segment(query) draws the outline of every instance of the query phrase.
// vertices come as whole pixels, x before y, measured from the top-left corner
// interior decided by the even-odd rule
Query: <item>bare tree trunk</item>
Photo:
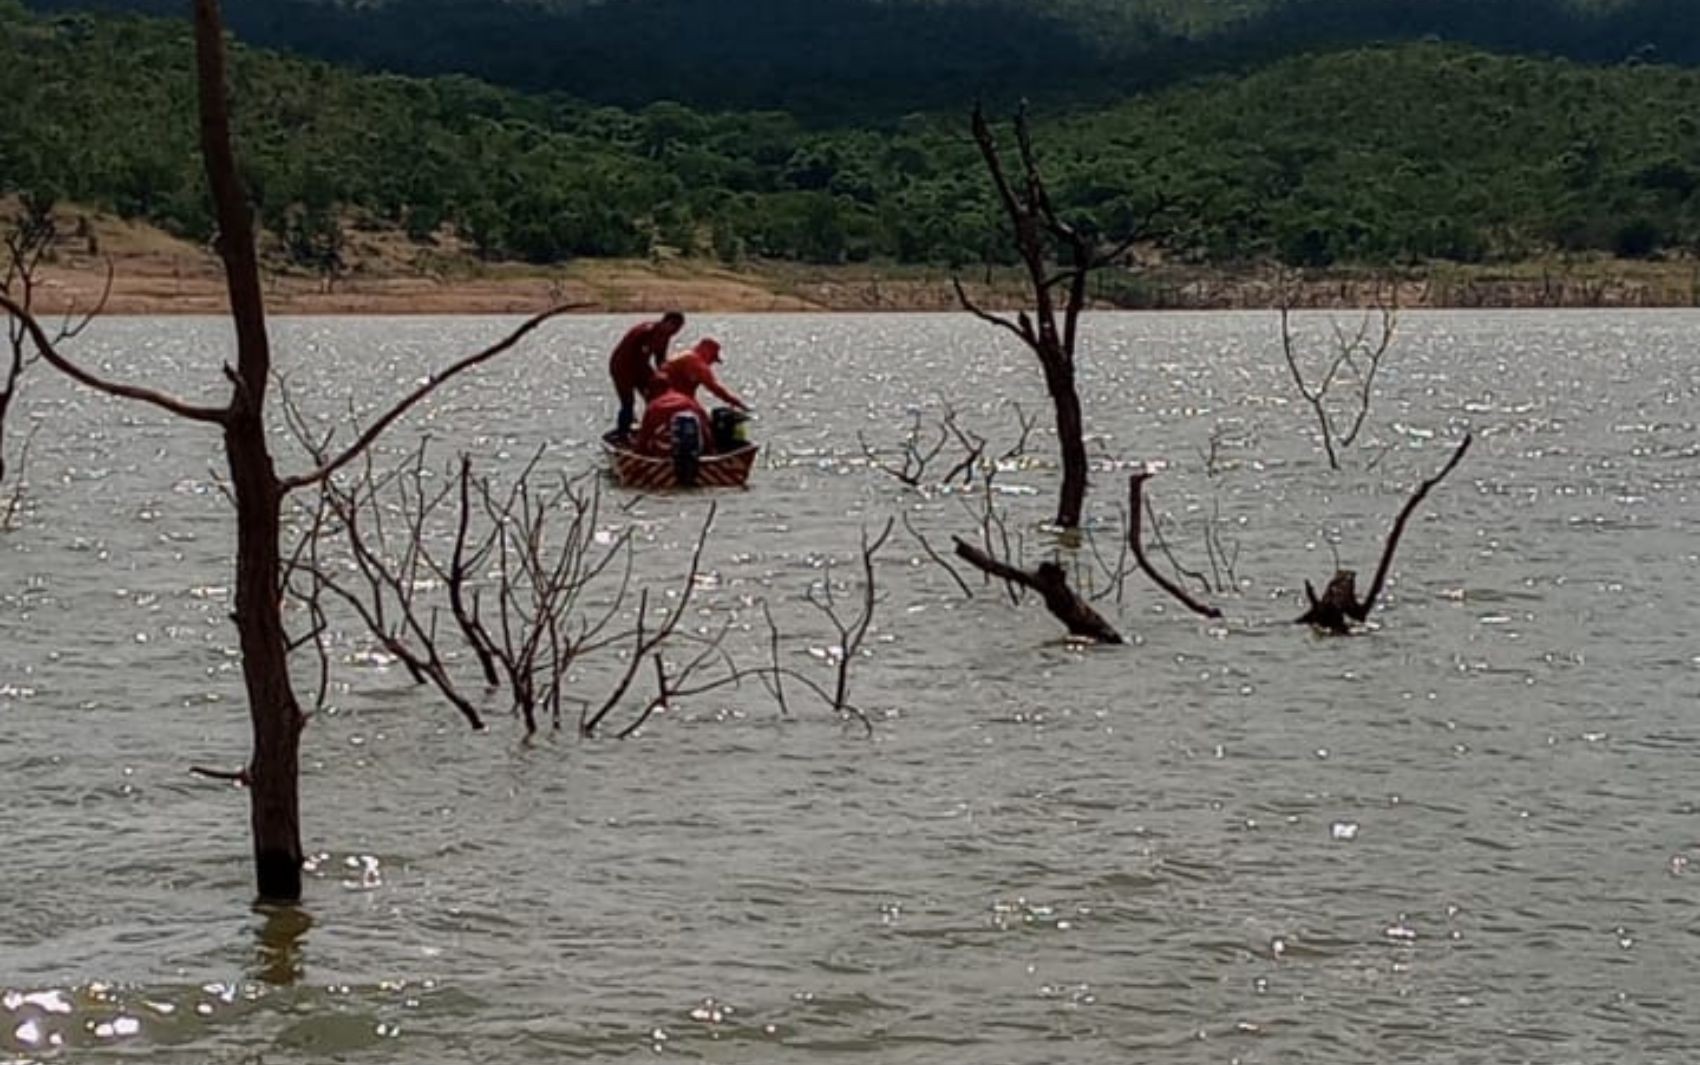
[[[250,207],[236,167],[230,132],[222,23],[218,0],[194,0],[202,152],[219,225],[217,246],[224,264],[238,347],[237,368],[226,371],[236,391],[224,429],[226,450],[237,510],[237,546],[234,620],[239,633],[253,740],[249,771],[252,833],[259,895],[264,900],[290,902],[300,899],[302,854],[299,811],[299,738],[304,721],[288,672],[289,642],[281,614],[280,553],[282,488],[268,448],[264,422],[265,395],[270,369],[270,355]]]
[[[972,301],[958,279],[954,284],[959,303],[970,313],[1015,335],[1035,354],[1041,364],[1055,410],[1064,477],[1054,524],[1068,530],[1079,529],[1089,482],[1082,410],[1075,379],[1075,360],[1080,315],[1086,307],[1091,273],[1117,262],[1132,246],[1141,226],[1113,248],[1101,249],[1094,239],[1064,220],[1054,209],[1034,152],[1024,110],[1015,117],[1015,131],[1021,171],[1012,181],[981,107],[976,106],[971,117],[971,131],[1008,220],[1031,286],[1034,310],[1019,312],[1013,319],[985,311]],[[1146,221],[1162,210],[1162,200],[1157,201]],[[1059,324],[1058,289],[1064,290]],[[1063,262],[1057,262],[1059,251],[1066,252]]]
[[[1088,483],[1088,459],[1085,445],[1082,408],[1075,382],[1072,358],[1047,363],[1046,376],[1055,411],[1062,460],[1063,478],[1055,521],[1056,526],[1065,529],[1080,528]]]
[[[248,786],[257,884],[262,901],[293,902],[300,899],[302,855],[298,794],[299,742],[305,719],[287,667],[293,645],[284,626],[282,599],[286,577],[281,548],[282,502],[290,490],[321,484],[367,451],[383,432],[449,380],[511,349],[545,322],[572,307],[557,307],[532,317],[501,340],[431,375],[366,427],[348,447],[313,470],[280,479],[268,446],[265,417],[270,355],[250,205],[240,179],[231,142],[222,23],[217,0],[193,0],[201,145],[218,226],[217,248],[223,261],[237,342],[237,365],[223,367],[233,389],[227,405],[199,405],[151,388],[104,378],[65,357],[55,344],[76,335],[93,316],[66,323],[53,337],[29,311],[29,255],[19,258],[19,244],[8,242],[14,270],[0,279],[0,308],[16,326],[7,332],[15,354],[26,338],[42,360],[78,383],[106,395],[141,402],[193,422],[222,428],[237,518],[236,575],[233,615],[240,641],[253,740],[249,766],[237,773],[195,768],[202,775]],[[323,666],[322,628],[302,638],[319,647]],[[17,377],[8,369],[5,381],[8,396]],[[7,277],[22,282],[21,302]]]
[[[226,446],[237,505],[237,569],[234,614],[240,640],[253,743],[249,773],[250,813],[258,892],[263,900],[289,902],[300,899],[302,854],[299,809],[299,743],[304,721],[288,670],[288,642],[281,611],[280,566],[281,492],[265,442],[262,419],[245,413],[234,419],[226,431]]]

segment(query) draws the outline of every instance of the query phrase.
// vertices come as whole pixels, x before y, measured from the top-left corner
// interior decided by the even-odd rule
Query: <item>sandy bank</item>
[[[644,312],[672,308],[701,312],[938,311],[957,309],[947,269],[858,264],[826,267],[760,262],[733,267],[698,259],[584,260],[556,268],[480,262],[454,246],[414,244],[396,234],[356,233],[349,236],[348,271],[333,279],[279,267],[265,270],[267,306],[279,314],[520,314],[567,302],[591,312]],[[148,227],[112,219],[67,214],[61,239],[42,268],[36,307],[51,314],[95,306],[109,282],[106,313],[151,315],[224,313],[227,305],[219,262],[208,250]],[[1409,274],[1399,284],[1399,304],[1406,307],[1659,307],[1700,305],[1700,263],[1568,259],[1489,267],[1437,264]],[[1106,271],[1095,278],[1094,305],[1141,309],[1239,309],[1277,306],[1283,285],[1271,269],[1219,270],[1152,263],[1138,271]],[[1369,306],[1389,292],[1376,272],[1344,270],[1308,278],[1297,291],[1298,304],[1321,307]],[[976,299],[990,306],[1020,306],[1025,292],[1018,274],[971,269],[964,277]]]

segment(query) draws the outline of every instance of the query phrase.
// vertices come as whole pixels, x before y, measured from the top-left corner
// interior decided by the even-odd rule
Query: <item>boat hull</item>
[[[609,455],[611,472],[616,483],[624,487],[646,490],[659,490],[693,488],[729,488],[746,486],[759,448],[754,444],[745,444],[729,452],[699,456],[694,483],[686,483],[681,479],[672,457],[647,455],[604,439],[604,449]]]

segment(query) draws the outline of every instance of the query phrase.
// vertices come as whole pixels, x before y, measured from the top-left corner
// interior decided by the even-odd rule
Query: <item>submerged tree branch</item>
[[[1043,562],[1033,571],[1029,572],[1003,562],[958,537],[954,541],[955,553],[970,564],[990,575],[1038,592],[1052,615],[1062,622],[1072,635],[1105,644],[1120,644],[1124,642],[1119,633],[1095,610],[1068,586],[1064,568],[1053,562]]]
[[[1361,622],[1373,608],[1383,590],[1395,551],[1408,521],[1418,506],[1434,488],[1452,472],[1461,461],[1471,445],[1473,438],[1472,434],[1466,433],[1462,441],[1444,466],[1434,476],[1423,481],[1399,513],[1392,528],[1360,613],[1355,617]]]
[[[1295,621],[1341,636],[1350,632],[1350,623],[1365,621],[1383,591],[1392,560],[1408,520],[1430,491],[1449,475],[1461,461],[1471,444],[1473,436],[1467,432],[1458,447],[1440,471],[1420,484],[1401,510],[1391,529],[1368,593],[1360,602],[1355,593],[1355,571],[1338,569],[1320,598],[1308,580],[1304,584],[1309,609]]]
[[[1142,541],[1143,485],[1152,475],[1148,471],[1131,474],[1129,482],[1130,500],[1129,544],[1139,567],[1149,578],[1178,602],[1194,613],[1210,619],[1219,619],[1222,615],[1220,610],[1194,599],[1183,589],[1168,579],[1152,565],[1145,553]]]

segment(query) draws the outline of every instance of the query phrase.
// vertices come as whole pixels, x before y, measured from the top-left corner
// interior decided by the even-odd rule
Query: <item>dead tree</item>
[[[956,555],[991,576],[1036,592],[1041,596],[1049,612],[1067,627],[1071,635],[1103,644],[1120,644],[1124,642],[1119,633],[1084,599],[1069,587],[1065,569],[1059,564],[1049,561],[1041,563],[1032,571],[1021,569],[998,560],[982,550],[957,537],[954,541]]]
[[[23,213],[9,223],[3,236],[6,254],[5,268],[0,293],[15,301],[27,311],[32,308],[37,264],[51,246],[54,229],[50,203],[26,197]],[[7,414],[17,391],[29,354],[22,325],[16,318],[7,317],[7,346],[0,369],[0,485],[4,484],[7,470],[4,432]]]
[[[1309,606],[1305,614],[1294,620],[1299,624],[1306,624],[1331,634],[1342,635],[1349,633],[1353,622],[1361,623],[1366,620],[1383,590],[1396,549],[1409,518],[1431,490],[1450,474],[1463,458],[1471,443],[1473,437],[1467,433],[1448,461],[1437,474],[1421,483],[1401,510],[1392,527],[1368,592],[1360,602],[1355,587],[1356,571],[1341,569],[1336,571],[1319,598],[1308,579],[1304,587]]]
[[[326,594],[353,612],[387,653],[400,662],[417,684],[432,684],[475,730],[485,726],[474,701],[462,694],[437,646],[437,613],[422,602],[422,592],[432,566],[426,548],[425,522],[442,493],[432,500],[410,493],[409,482],[422,489],[418,475],[425,458],[423,446],[398,476],[377,478],[368,457],[363,455],[362,475],[348,488],[329,480],[323,485],[309,525],[300,535],[282,584],[287,593],[313,620],[313,634],[324,628]],[[400,504],[394,512],[401,528],[393,529],[381,518],[380,492],[392,480],[399,485]],[[333,556],[323,548],[327,534],[334,534],[347,551]]]
[[[922,490],[926,487],[928,469],[954,439],[962,452],[935,483],[946,487],[961,477],[965,486],[971,485],[987,445],[986,439],[962,427],[955,410],[947,404],[938,424],[936,438],[924,445],[921,414],[917,412],[897,451],[902,465],[894,465],[858,431],[857,438],[868,464],[913,489]]]
[[[219,405],[196,404],[152,389],[102,378],[68,359],[29,310],[9,296],[0,296],[0,306],[19,323],[41,359],[81,384],[106,394],[148,404],[182,419],[215,429],[223,436],[237,530],[233,617],[238,633],[252,735],[252,753],[245,773],[250,799],[250,823],[259,897],[268,901],[293,902],[302,894],[302,851],[299,817],[299,748],[306,719],[291,681],[288,660],[292,642],[283,616],[282,510],[289,493],[317,485],[364,454],[385,430],[444,383],[517,345],[559,310],[536,315],[495,344],[434,374],[365,428],[349,446],[314,469],[284,477],[277,472],[269,444],[266,415],[271,359],[250,205],[232,149],[223,29],[218,0],[193,0],[201,148],[218,227],[217,250],[223,262],[236,337],[237,365],[223,368],[232,388],[229,400]]]
[[[1055,413],[1064,479],[1053,524],[1069,531],[1080,527],[1088,483],[1088,466],[1082,410],[1075,377],[1079,319],[1087,303],[1091,273],[1118,261],[1135,244],[1136,234],[1107,249],[1058,214],[1052,203],[1033,148],[1024,110],[1017,113],[1014,125],[1022,172],[1012,181],[981,107],[975,106],[971,121],[972,134],[1012,228],[1016,247],[1032,288],[1034,311],[1020,311],[1013,319],[981,309],[968,295],[959,278],[952,279],[959,302],[970,314],[1016,336],[1038,358]]]
[[[835,710],[843,714],[849,706],[850,665],[859,654],[872,625],[878,600],[874,566],[876,556],[890,537],[894,524],[893,519],[887,519],[881,532],[871,542],[864,528],[861,542],[860,559],[863,572],[863,586],[859,612],[853,621],[841,616],[834,591],[831,569],[827,569],[820,582],[809,589],[806,598],[833,626],[838,637],[835,685],[832,701]]]
[[[708,506],[686,568],[664,609],[652,610],[664,597],[634,578],[634,543],[629,528],[610,530],[595,477],[542,472],[542,448],[504,485],[475,472],[464,454],[447,477],[432,469],[423,444],[391,470],[377,471],[365,455],[352,474],[323,481],[316,506],[297,506],[297,543],[286,566],[286,588],[295,607],[313,621],[296,646],[315,646],[322,678],[328,666],[320,637],[333,610],[352,615],[365,635],[404,668],[415,684],[434,687],[474,729],[485,727],[484,707],[501,692],[531,738],[544,727],[563,728],[568,703],[578,707],[576,730],[582,737],[632,737],[659,711],[679,701],[759,679],[787,715],[786,680],[790,680],[872,734],[871,721],[850,699],[852,667],[872,626],[878,596],[874,561],[895,523],[862,544],[860,611],[842,616],[831,576],[803,597],[828,618],[839,638],[833,687],[784,666],[780,654],[783,637],[765,600],[759,604],[770,628],[770,665],[744,666],[725,645],[736,614],[711,633],[687,628],[718,506]],[[299,444],[322,462],[328,441],[314,438],[306,420],[281,385],[282,407]],[[625,661],[612,669],[602,664],[619,655]]]
[[[1340,470],[1339,451],[1353,445],[1359,437],[1371,409],[1375,380],[1394,340],[1398,322],[1397,285],[1390,300],[1378,301],[1376,313],[1363,316],[1356,331],[1348,333],[1337,321],[1331,321],[1332,351],[1324,360],[1325,368],[1315,383],[1308,382],[1303,368],[1291,319],[1294,298],[1291,290],[1284,291],[1279,312],[1283,354],[1289,373],[1299,394],[1312,411],[1331,469]],[[1336,386],[1349,387],[1352,399],[1343,420],[1337,420],[1329,395]]]
[[[41,263],[52,250],[59,234],[51,199],[25,193],[16,216],[6,220],[0,239],[5,260],[0,263],[0,294],[27,312],[33,311]],[[12,404],[17,397],[24,369],[35,360],[23,319],[8,314],[6,326],[6,349],[0,353],[0,488],[5,486],[9,470],[6,445],[6,420]],[[17,464],[12,485],[0,503],[0,531],[10,531],[24,496],[23,473],[39,422],[30,427],[17,451]],[[52,342],[59,346],[75,338],[98,316],[110,293],[112,277],[109,265],[105,288],[95,305],[85,313],[68,312],[50,334]]]
[[[649,588],[640,591],[633,623],[620,623],[633,592],[633,544],[628,530],[605,539],[601,496],[594,476],[540,475],[541,448],[505,488],[474,472],[469,457],[461,455],[454,475],[440,478],[427,466],[424,444],[396,469],[378,474],[368,462],[348,484],[331,478],[321,486],[321,509],[331,520],[306,522],[303,536],[314,538],[291,569],[290,594],[298,606],[317,618],[326,614],[326,599],[355,617],[366,634],[405,668],[414,683],[433,687],[475,730],[486,727],[480,706],[502,691],[529,738],[545,725],[562,728],[567,703],[579,705],[578,732],[592,737],[619,707],[648,661],[656,661],[660,684],[656,699],[634,727],[714,660],[719,640],[687,640],[680,627],[690,606],[716,508],[710,507],[696,541],[688,570],[660,624],[651,624]],[[604,698],[592,700],[568,692],[569,678],[595,654],[616,650],[629,651],[623,677]],[[462,690],[470,680],[456,675],[452,662],[474,660],[484,694],[476,699]],[[692,656],[668,675],[661,654],[686,643]]]

